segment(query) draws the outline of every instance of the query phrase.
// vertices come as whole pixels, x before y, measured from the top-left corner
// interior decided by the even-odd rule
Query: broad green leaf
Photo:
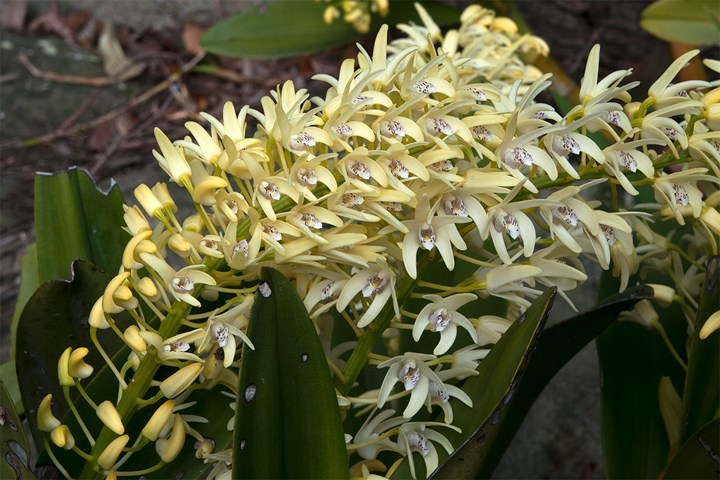
[[[715,419],[702,428],[685,442],[664,472],[663,478],[680,480],[691,479],[717,479],[720,468],[720,458],[718,454],[720,450],[720,420]]]
[[[294,288],[279,271],[263,267],[260,283],[248,326],[248,336],[254,345],[254,350],[245,345],[243,350],[234,428],[233,478],[339,478],[348,476],[348,464],[343,429],[335,391],[324,352],[314,326]]]
[[[273,0],[260,7],[249,7],[237,14],[214,25],[201,37],[201,45],[208,51],[216,54],[252,58],[282,58],[312,53],[328,48],[348,43],[361,35],[352,26],[341,19],[337,19],[329,25],[323,22],[323,13],[328,4],[311,0]],[[398,22],[412,20],[418,22],[419,18],[410,1],[391,3],[388,17],[373,17],[371,29],[375,30],[385,23],[393,25]],[[429,2],[424,6],[440,25],[459,20],[459,11],[435,2]]]
[[[70,266],[75,259],[89,260],[105,272],[116,272],[120,264],[123,251],[129,237],[122,229],[123,221],[123,200],[119,189],[116,185],[106,193],[100,192],[89,174],[83,170],[75,168],[66,171],[48,175],[40,174],[35,177],[35,222],[38,275],[40,283],[55,279],[67,279],[71,271]]]
[[[57,382],[57,362],[64,350],[68,347],[88,346],[91,352],[86,361],[97,368],[103,364],[103,359],[94,350],[89,336],[87,320],[91,309],[96,300],[101,296],[110,277],[95,266],[86,262],[78,261],[73,264],[73,280],[54,280],[43,284],[30,299],[20,318],[18,326],[16,369],[22,401],[26,408],[27,416],[33,435],[37,434],[35,413],[38,405],[47,393],[53,393],[53,401],[60,412],[67,408]],[[105,342],[109,351],[114,353],[119,347],[120,343],[117,337],[110,331],[100,331],[98,337]],[[41,439],[36,435],[34,439],[37,445],[42,445]]]
[[[598,336],[596,343],[601,373],[601,440],[605,475],[611,479],[656,478],[664,467],[669,450],[669,442],[659,406],[658,389],[662,376],[678,377],[679,365],[672,356],[657,330],[648,328],[636,322],[624,321],[614,323]],[[617,291],[618,280],[610,276],[609,272],[603,272],[600,288],[601,296],[608,291]]]
[[[38,174],[35,178],[35,244],[29,246],[22,260],[21,282],[11,329],[11,358],[15,358],[17,329],[17,322],[28,299],[42,283],[51,280],[69,278],[72,261],[79,259],[90,261],[106,272],[117,272],[125,245],[129,237],[123,229],[123,200],[119,189],[115,185],[107,192],[100,191],[88,173],[81,169],[73,168],[56,174]]]
[[[4,382],[0,381],[0,427],[0,478],[7,479],[32,479],[36,478],[30,467],[31,450],[23,429],[22,422],[14,407],[13,402],[5,386]]]
[[[518,385],[507,413],[500,422],[495,440],[487,445],[487,453],[478,476],[482,478],[489,478],[533,404],[545,387],[560,369],[591,341],[617,319],[619,313],[631,308],[638,300],[652,298],[653,293],[651,287],[638,287],[613,296],[592,309],[546,329],[540,336],[537,346]]]
[[[650,33],[666,41],[682,43],[694,45],[715,44],[720,40],[720,4],[715,0],[658,0],[642,11],[640,22],[641,27]]]
[[[687,376],[683,397],[683,418],[684,432],[681,441],[689,440],[699,429],[718,416],[720,409],[720,331],[716,331],[704,340],[699,339],[698,333],[709,316],[720,309],[720,257],[716,256],[709,259],[705,280],[703,284],[694,332],[690,341],[690,349]]]
[[[431,478],[473,478],[485,460],[488,450],[508,409],[508,405],[514,396],[520,379],[527,367],[527,363],[536,348],[538,337],[543,328],[557,290],[553,287],[542,294],[517,322],[513,324],[480,363],[477,369],[478,375],[471,377],[462,385],[462,389],[469,395],[473,402],[473,406],[469,407],[454,399],[450,399],[455,418],[454,425],[462,429],[461,433],[443,430],[443,434],[449,439],[455,450],[449,457],[443,448],[438,448],[439,466]],[[410,478],[410,473],[407,458],[394,473],[392,478]],[[416,455],[415,466],[419,478],[423,477],[424,463]]]

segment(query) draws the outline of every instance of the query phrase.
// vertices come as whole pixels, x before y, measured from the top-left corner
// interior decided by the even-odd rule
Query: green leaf
[[[701,429],[685,442],[664,473],[663,478],[683,480],[688,479],[717,479],[720,472],[720,454],[720,420],[715,419]]]
[[[716,331],[702,341],[699,337],[698,333],[709,316],[720,309],[720,256],[709,258],[706,275],[701,292],[699,308],[695,325],[694,334],[690,340],[690,349],[686,382],[683,397],[683,420],[684,430],[682,441],[688,440],[705,425],[718,416],[720,405],[720,331]]]
[[[77,259],[90,261],[106,272],[116,272],[120,265],[123,251],[129,237],[123,229],[123,198],[118,187],[114,186],[107,192],[100,191],[88,173],[81,169],[74,168],[69,170],[52,174],[38,174],[35,178],[35,229],[36,243],[29,246],[22,260],[21,282],[11,329],[11,358],[15,358],[17,330],[17,323],[28,299],[42,283],[51,280],[69,278],[72,262]]]
[[[62,353],[67,347],[92,346],[87,321],[91,309],[97,299],[101,296],[110,277],[88,262],[78,261],[73,264],[73,280],[53,280],[42,285],[29,300],[20,318],[18,326],[16,368],[21,396],[27,412],[27,418],[37,445],[43,445],[37,430],[36,408],[47,393],[53,393],[53,404],[62,412],[67,408],[57,381],[57,363]],[[98,336],[110,352],[118,351],[121,341],[110,331],[100,331]],[[95,349],[91,348],[86,361],[97,368],[104,363]]]
[[[15,362],[11,360],[0,364],[0,380],[4,385],[16,411],[21,415],[24,411],[19,389],[18,381],[17,379]]]
[[[639,323],[624,321],[616,322],[599,335],[596,341],[601,373],[601,438],[605,476],[611,479],[656,478],[664,467],[669,450],[669,442],[659,405],[658,392],[660,381],[663,376],[673,376],[679,367],[656,329],[649,329]],[[600,292],[611,290],[617,286],[617,280],[610,277],[606,271],[602,276]]]
[[[490,477],[533,404],[545,387],[560,369],[591,341],[617,319],[619,313],[631,308],[638,300],[652,298],[652,288],[643,286],[628,290],[612,297],[590,310],[546,329],[540,336],[537,346],[518,385],[507,413],[501,421],[494,441],[488,444],[488,450],[479,475],[480,479]]]
[[[31,470],[29,462],[31,451],[23,429],[22,423],[14,407],[12,399],[5,386],[4,382],[0,381],[0,424],[0,478],[7,479],[33,479],[37,478]]]
[[[17,323],[23,308],[29,298],[37,289],[41,283],[38,272],[36,244],[32,242],[27,248],[22,257],[21,264],[20,284],[17,297],[11,326],[10,347],[10,358],[14,360],[15,356]]]
[[[640,22],[641,27],[650,33],[666,41],[683,43],[693,45],[716,44],[720,38],[720,4],[715,0],[658,0],[649,6],[642,12]]]
[[[263,267],[259,288],[248,325],[248,336],[254,345],[254,351],[245,345],[243,350],[234,428],[233,478],[333,478],[348,477],[348,464],[343,429],[335,391],[325,356],[316,331],[301,300],[288,280],[278,271]]]
[[[538,336],[543,328],[557,290],[553,288],[544,292],[532,305],[518,321],[513,324],[480,363],[477,369],[478,375],[471,377],[463,384],[462,389],[469,395],[473,402],[473,407],[468,407],[455,399],[450,399],[455,418],[454,425],[460,428],[463,432],[442,431],[456,449],[449,457],[443,448],[438,448],[439,466],[431,478],[474,478],[485,460],[488,450],[508,409],[508,405],[516,391],[520,377],[524,374],[529,359],[536,347]],[[394,473],[392,478],[409,478],[410,474],[408,462],[406,458]],[[419,478],[423,477],[424,463],[415,461],[415,465]]]
[[[101,192],[86,171],[76,168],[49,175],[37,175],[35,181],[35,223],[39,282],[55,279],[66,279],[70,273],[70,264],[77,259],[89,260],[105,272],[116,272],[121,262],[123,250],[130,236],[120,227],[124,225],[123,216],[123,199],[118,187],[114,186],[107,192]]]
[[[214,25],[201,38],[202,47],[212,53],[229,56],[237,56],[249,58],[283,58],[317,52],[321,50],[348,43],[360,36],[359,32],[341,19],[337,19],[328,25],[323,22],[323,13],[328,3],[309,0],[273,0],[261,7],[250,7],[235,15]],[[375,30],[385,23],[393,25],[398,22],[412,20],[419,23],[419,18],[411,2],[396,2],[390,4],[390,12],[387,18],[373,16],[371,30]],[[440,25],[459,21],[459,11],[437,2],[427,2],[424,6]]]

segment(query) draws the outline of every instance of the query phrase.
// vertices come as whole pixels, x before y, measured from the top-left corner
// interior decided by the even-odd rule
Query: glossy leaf
[[[4,382],[0,381],[0,478],[7,479],[32,479],[36,478],[30,467],[30,459],[31,451],[24,432],[21,420],[14,407],[12,399],[5,387]]]
[[[343,428],[334,387],[324,352],[314,326],[294,288],[280,272],[265,267],[261,273],[262,280],[256,296],[248,327],[248,336],[254,345],[254,351],[245,345],[243,350],[234,428],[233,478],[339,478],[347,476],[348,465]]]
[[[700,302],[694,332],[690,341],[690,350],[687,375],[683,397],[683,420],[684,430],[682,441],[688,440],[705,425],[713,419],[717,417],[720,412],[720,331],[716,331],[702,341],[697,334],[700,330],[709,316],[720,309],[720,256],[714,256],[708,262],[707,271],[700,298]]]
[[[670,463],[664,473],[663,478],[680,480],[691,479],[717,479],[720,472],[720,429],[720,420],[716,419],[706,425],[688,439]]]
[[[50,174],[38,174],[35,178],[35,244],[29,246],[22,260],[21,282],[11,329],[11,358],[14,358],[16,349],[17,323],[27,300],[44,281],[70,278],[72,261],[79,259],[90,261],[106,272],[117,272],[128,235],[121,227],[123,223],[123,199],[118,187],[114,186],[104,193],[100,190],[87,172],[81,169],[73,168],[66,171]]]
[[[519,382],[526,369],[528,361],[536,348],[538,337],[543,328],[556,293],[556,288],[548,290],[539,297],[518,321],[513,324],[480,363],[477,369],[478,374],[466,380],[462,388],[473,400],[473,408],[469,407],[454,399],[450,399],[455,419],[454,424],[461,429],[461,433],[443,430],[444,434],[456,449],[449,457],[443,448],[438,448],[439,466],[431,478],[473,478],[485,461],[489,446],[498,432],[499,427],[507,413],[508,406],[514,395]],[[407,458],[394,473],[392,478],[410,478],[410,473]],[[416,460],[421,457],[416,456],[415,467],[419,472],[418,478],[422,477],[424,470],[424,463]]]
[[[653,293],[651,287],[638,287],[613,296],[592,309],[546,329],[540,336],[537,346],[519,383],[508,410],[498,427],[498,432],[493,442],[489,444],[486,458],[479,472],[478,478],[489,478],[530,409],[545,387],[560,369],[597,336],[616,320],[619,313],[633,307],[636,302],[642,299],[652,298]]]
[[[101,192],[87,172],[80,169],[74,168],[66,171],[48,175],[40,174],[35,177],[35,223],[37,251],[38,278],[40,283],[54,279],[64,279],[69,278],[71,264],[76,258],[90,261],[106,272],[116,272],[120,264],[124,248],[129,238],[127,233],[120,228],[124,223],[123,219],[122,196],[118,187],[114,186],[107,192]]]
[[[715,0],[658,0],[649,6],[642,12],[640,23],[641,27],[652,34],[666,41],[695,45],[716,44],[720,38],[720,4]]]
[[[669,442],[659,405],[658,390],[662,376],[677,377],[676,373],[680,368],[656,329],[651,329],[634,321],[616,322],[599,335],[596,341],[601,374],[601,441],[603,452],[604,471],[607,478],[656,478],[665,465],[669,451]],[[612,291],[617,288],[617,279],[611,278],[609,273],[605,272],[602,277],[600,291]]]
[[[207,51],[221,55],[251,58],[283,58],[317,52],[321,50],[348,43],[361,35],[352,26],[341,19],[337,19],[329,25],[323,22],[323,13],[328,3],[309,0],[272,0],[261,8],[249,7],[237,14],[211,27],[201,38],[201,44]],[[390,4],[390,14],[385,18],[374,16],[371,29],[375,30],[385,23],[393,25],[399,22],[411,20],[417,22],[419,18],[413,7],[412,2],[399,2]],[[434,19],[441,25],[459,21],[459,11],[437,2],[422,3]]]

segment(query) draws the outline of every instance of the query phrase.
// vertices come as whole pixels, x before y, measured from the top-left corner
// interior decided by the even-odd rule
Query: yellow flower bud
[[[720,104],[716,103],[708,106],[706,111],[707,125],[712,131],[716,131],[720,130]]]
[[[44,432],[51,432],[62,423],[52,414],[51,406],[52,394],[47,394],[41,402],[38,408],[37,415],[38,429]]]
[[[180,452],[184,444],[185,436],[185,426],[180,414],[175,414],[172,432],[167,439],[158,439],[155,444],[156,451],[162,460],[166,463],[172,462]]]
[[[116,462],[129,440],[129,435],[123,435],[113,440],[104,450],[100,455],[97,460],[98,465],[105,470],[111,469]]]
[[[220,177],[214,176],[208,176],[197,184],[192,194],[192,197],[195,202],[207,206],[211,206],[216,203],[215,192],[219,189],[225,189],[228,185],[226,180]]]
[[[699,338],[704,340],[710,336],[714,332],[720,328],[720,309],[711,315],[706,321],[701,329],[699,333]]]
[[[173,199],[168,190],[167,184],[162,182],[158,182],[153,186],[151,190],[155,195],[161,203],[164,208],[173,212],[177,212],[177,206]]]
[[[176,233],[171,236],[168,240],[168,247],[174,252],[183,258],[187,258],[191,253],[191,244],[180,234]]]
[[[156,285],[153,280],[149,277],[142,277],[136,284],[136,289],[139,294],[148,298],[153,301],[159,298],[159,292]]]
[[[67,425],[62,425],[62,424],[53,429],[50,435],[51,440],[57,447],[62,448],[67,450],[71,450],[75,444],[75,440],[70,431]]]
[[[163,381],[160,385],[160,389],[167,398],[173,398],[175,397],[187,389],[197,378],[200,374],[203,368],[203,363],[193,363],[180,369]]]
[[[58,376],[59,382],[61,386],[73,386],[74,382],[69,372],[69,365],[70,355],[73,348],[69,347],[63,352],[58,362]]]
[[[103,297],[100,297],[95,303],[91,310],[89,317],[89,324],[93,327],[97,329],[104,329],[111,328],[105,317],[105,313],[102,305]]]
[[[138,251],[136,254],[136,249],[141,242],[151,237],[153,231],[149,230],[144,230],[135,235],[127,244],[123,252],[122,263],[123,267],[128,270],[133,269],[139,269],[143,267],[142,263],[138,259]]]
[[[496,17],[492,22],[491,27],[506,33],[518,33],[518,27],[512,19],[505,17]]]
[[[326,7],[323,13],[323,20],[325,24],[331,24],[335,19],[339,18],[340,14],[339,10],[333,5]]]
[[[183,222],[182,226],[184,230],[200,233],[204,228],[204,224],[203,220],[201,216],[197,214],[187,217]]]
[[[140,434],[152,441],[156,441],[161,431],[166,425],[175,406],[175,400],[168,400],[160,406],[154,413]]]
[[[665,308],[669,307],[672,304],[674,295],[675,295],[675,290],[671,287],[665,285],[657,284],[648,284],[653,290],[653,299],[661,306]]]
[[[642,103],[638,102],[630,102],[632,103],[628,103],[624,106],[624,110],[628,118],[630,119],[634,118],[635,115],[638,111]]]
[[[71,377],[83,379],[88,378],[94,371],[93,367],[85,362],[84,358],[90,351],[85,347],[81,347],[74,350],[70,354],[68,370]]]
[[[138,301],[133,296],[132,291],[126,285],[122,285],[116,289],[112,296],[114,303],[125,310],[134,310],[138,305]]]
[[[105,480],[117,480],[117,471],[114,470],[109,472],[105,478]]]
[[[145,211],[152,217],[155,217],[162,212],[163,208],[162,204],[160,201],[148,186],[144,184],[140,184],[134,191],[134,195],[137,200]]]
[[[113,296],[116,290],[121,287],[130,276],[130,272],[122,272],[113,278],[108,284],[104,292],[102,299],[102,308],[105,313],[116,314],[126,310],[115,303],[113,299]]]
[[[147,348],[146,344],[144,340],[139,333],[139,328],[135,325],[130,325],[123,333],[123,337],[127,345],[132,349],[136,351],[145,352]]]
[[[125,430],[119,413],[112,402],[108,401],[104,401],[97,407],[96,414],[106,426],[119,435],[123,434]]]
[[[150,230],[150,226],[146,218],[137,206],[129,207],[124,205],[124,220],[127,226],[127,231],[134,236],[143,231]]]

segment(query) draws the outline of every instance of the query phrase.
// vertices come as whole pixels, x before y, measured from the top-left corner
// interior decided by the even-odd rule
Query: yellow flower
[[[122,435],[125,431],[123,423],[119,413],[112,402],[108,401],[104,401],[97,407],[96,414],[105,425],[118,435]]]
[[[146,265],[154,270],[163,279],[166,288],[176,299],[197,307],[201,306],[199,300],[192,295],[197,284],[216,285],[215,279],[207,273],[200,271],[206,265],[191,265],[176,271],[161,258],[147,253],[140,253],[141,258]]]

